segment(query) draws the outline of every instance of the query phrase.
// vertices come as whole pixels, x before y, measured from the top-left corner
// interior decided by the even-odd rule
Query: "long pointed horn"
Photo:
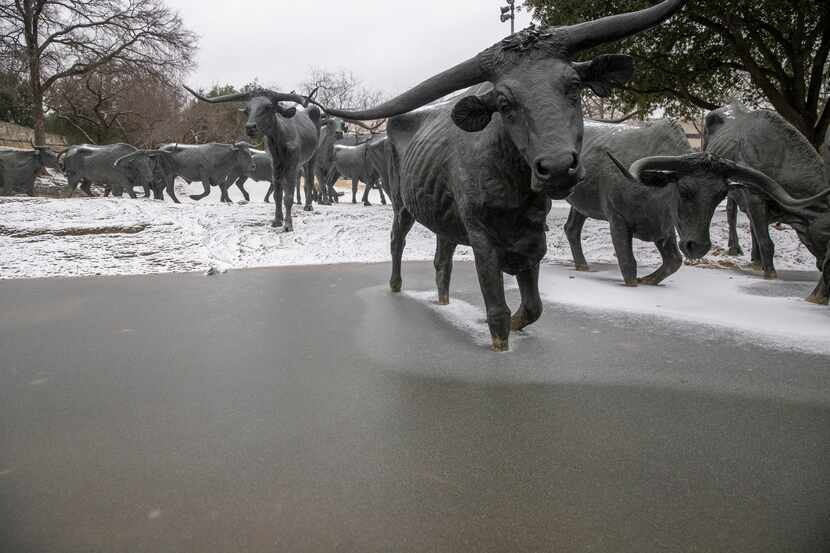
[[[785,208],[798,208],[807,207],[815,204],[830,194],[830,187],[813,196],[805,198],[793,198],[779,183],[762,172],[747,166],[727,160],[719,160],[729,169],[728,176],[735,180],[748,185],[763,192]]]
[[[214,97],[207,97],[202,95],[185,85],[183,85],[186,90],[199,100],[208,103],[240,102],[249,100],[251,97],[251,92],[237,93]]]
[[[681,172],[689,170],[692,166],[693,159],[688,156],[652,156],[637,160],[630,166],[629,170],[630,174],[635,180],[640,181],[642,172],[647,171]]]
[[[140,155],[146,155],[149,153],[155,151],[149,150],[137,150],[135,151],[120,157],[113,162],[113,167],[118,167],[119,164],[128,159]]]
[[[611,160],[622,174],[628,179],[635,182],[638,182],[638,179],[634,177],[631,173],[612,153],[607,151],[606,153]]]
[[[247,101],[256,96],[264,96],[275,102],[283,101],[294,102],[302,105],[306,107],[310,98],[296,94],[287,94],[265,89],[259,89],[248,92],[231,94],[215,97],[207,97],[198,93],[187,86],[183,85],[186,90],[199,100],[208,103],[217,104],[215,103],[238,102]]]
[[[487,77],[480,54],[474,57],[430,78],[409,90],[390,100],[372,108],[363,110],[353,110],[333,109],[322,105],[313,100],[312,102],[331,115],[351,120],[370,120],[383,119],[408,112],[425,105],[450,93],[485,81]]]
[[[672,16],[676,12],[685,4],[687,0],[665,0],[659,4],[639,11],[605,17],[599,19],[565,27],[555,28],[556,33],[563,33],[567,51],[572,54],[605,43],[616,41],[630,36],[655,26]]]

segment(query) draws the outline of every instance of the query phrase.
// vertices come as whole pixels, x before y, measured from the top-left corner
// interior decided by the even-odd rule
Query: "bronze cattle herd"
[[[453,253],[459,243],[472,247],[494,351],[507,350],[511,330],[519,330],[539,319],[543,308],[538,288],[539,265],[546,252],[546,220],[553,199],[566,200],[572,207],[565,229],[577,271],[589,268],[582,251],[581,230],[587,217],[607,221],[625,285],[657,284],[680,268],[683,257],[700,258],[711,249],[709,229],[716,207],[726,198],[730,227],[729,254],[742,253],[735,230],[736,208],[746,212],[752,225],[752,259],[770,279],[776,276],[768,225],[781,222],[792,227],[815,258],[822,277],[807,301],[827,305],[830,292],[830,175],[821,157],[800,133],[771,110],[749,111],[736,103],[711,112],[705,117],[704,153],[693,152],[680,126],[668,119],[637,128],[582,120],[581,91],[586,86],[602,97],[631,78],[635,69],[630,56],[605,54],[584,62],[572,61],[578,52],[649,30],[682,8],[686,0],[666,0],[647,9],[565,27],[529,27],[386,102],[365,110],[334,109],[316,102],[315,96],[264,90],[206,99],[189,89],[201,102],[245,102],[247,136],[264,138],[266,151],[255,150],[250,144],[162,145],[156,150],[140,150],[126,144],[71,146],[58,155],[45,149],[0,151],[0,188],[33,193],[34,175],[44,167],[61,168],[72,191],[79,184],[88,195],[92,184],[105,185],[115,194],[135,196],[134,186],[161,200],[165,191],[175,203],[174,177],[203,183],[204,192],[190,197],[197,200],[209,195],[211,186],[220,187],[222,201],[230,201],[227,188],[236,184],[247,201],[246,180],[270,181],[275,207],[274,226],[291,232],[293,201],[302,202],[299,178],[304,177],[305,210],[339,200],[333,184],[340,177],[353,180],[352,201],[357,202],[357,181],[366,183],[365,204],[372,186],[389,195],[393,209],[391,290],[401,291],[401,260],[407,234],[416,220],[437,235],[435,265],[439,304],[448,304]],[[654,242],[664,262],[653,274],[638,278],[632,238]],[[386,132],[361,143],[344,143],[344,124],[386,120]],[[517,276],[521,304],[512,315],[505,299],[503,272]],[[457,91],[464,91],[449,101],[440,99]]]

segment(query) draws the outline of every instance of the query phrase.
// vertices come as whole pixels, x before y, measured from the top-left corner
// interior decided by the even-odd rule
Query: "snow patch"
[[[609,270],[575,274],[562,268],[546,267],[541,272],[540,289],[544,302],[571,306],[596,312],[622,312],[671,321],[699,324],[710,327],[715,335],[721,330],[752,343],[763,343],[779,348],[823,354],[830,354],[830,309],[805,302],[803,298],[792,296],[778,297],[762,295],[763,289],[770,286],[778,288],[782,283],[772,283],[736,273],[684,267],[660,286],[642,286],[631,288],[623,286],[616,271]]]
[[[471,336],[476,344],[483,346],[490,346],[491,342],[489,327],[486,320],[486,315],[482,309],[463,300],[451,297],[449,305],[438,305],[437,300],[437,292],[433,291],[404,291],[403,295],[413,299],[426,306],[438,314],[454,327]]]

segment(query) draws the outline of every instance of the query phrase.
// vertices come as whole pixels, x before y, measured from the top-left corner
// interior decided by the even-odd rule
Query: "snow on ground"
[[[275,208],[262,202],[267,188],[265,183],[246,183],[252,199],[246,204],[236,187],[229,191],[235,203],[228,205],[218,203],[218,189],[200,203],[190,200],[186,194],[200,192],[201,185],[178,182],[178,196],[183,203],[124,198],[0,198],[0,278],[16,278],[222,270],[234,268],[350,262],[375,262],[389,260],[389,233],[392,217],[391,207],[379,205],[377,192],[372,192],[373,207],[351,204],[350,190],[336,206],[316,206],[311,214],[294,205],[295,233],[286,234],[269,226]],[[723,255],[728,233],[725,214],[722,208],[716,214],[712,229],[713,253],[703,261],[703,266],[748,266],[750,242],[748,220],[741,214],[739,230],[746,255],[736,259]],[[776,245],[776,263],[779,269],[816,269],[813,258],[790,229],[770,229]],[[583,231],[583,246],[588,263],[616,263],[606,222],[588,220]],[[571,262],[570,250],[562,228],[567,217],[567,203],[556,202],[549,218],[548,262]],[[417,223],[407,238],[406,260],[430,260],[434,252],[434,235]],[[643,272],[661,262],[653,244],[635,241],[635,254]],[[62,184],[59,179],[40,179],[39,189],[54,192]],[[458,247],[457,259],[472,260],[470,248]]]
[[[587,310],[613,317],[614,313],[638,316],[643,319],[643,331],[648,332],[649,326],[669,324],[673,321],[698,324],[715,329],[714,334],[741,338],[754,344],[764,343],[780,349],[791,349],[813,353],[830,354],[830,309],[805,302],[803,298],[803,286],[793,286],[791,282],[769,281],[731,271],[716,271],[695,267],[685,267],[660,286],[642,286],[631,288],[622,285],[617,271],[609,269],[588,273],[579,273],[559,267],[543,267],[540,279],[540,290],[544,303]]]

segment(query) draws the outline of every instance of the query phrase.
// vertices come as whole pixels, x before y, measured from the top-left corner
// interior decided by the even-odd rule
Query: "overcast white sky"
[[[330,70],[349,69],[369,88],[395,94],[485,49],[509,34],[509,23],[499,22],[500,0],[421,0],[416,2],[399,0],[167,0],[169,5],[180,12],[187,27],[201,36],[197,70],[186,80],[197,87],[228,83],[239,86],[258,78],[262,84],[290,89],[302,82],[314,66]],[[517,13],[517,31],[531,23],[528,13]]]

